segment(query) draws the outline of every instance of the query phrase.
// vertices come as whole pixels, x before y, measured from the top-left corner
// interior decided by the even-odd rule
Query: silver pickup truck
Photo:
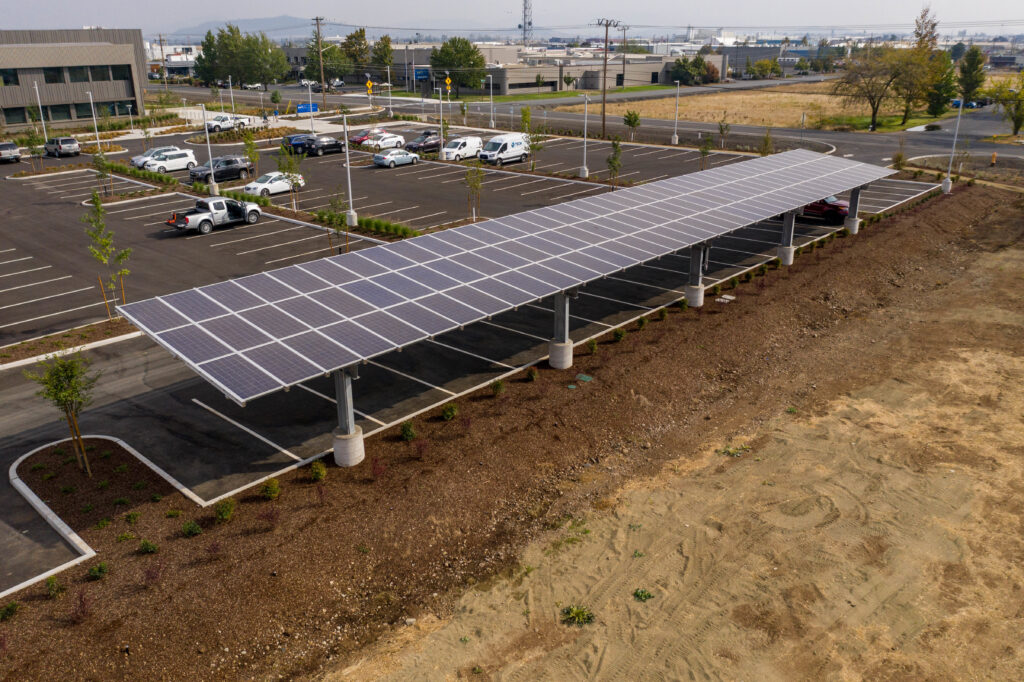
[[[244,128],[249,122],[247,118],[239,116],[229,115],[219,115],[206,122],[207,130],[211,132],[218,132],[230,130],[237,128]]]
[[[223,197],[209,197],[211,198],[197,200],[193,209],[179,213],[174,213],[166,223],[182,231],[191,230],[196,230],[202,234],[209,234],[214,227],[234,225],[241,223],[254,224],[258,222],[262,214],[261,208],[255,203],[243,202]]]

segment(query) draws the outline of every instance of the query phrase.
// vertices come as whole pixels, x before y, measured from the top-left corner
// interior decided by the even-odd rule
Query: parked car
[[[469,136],[453,139],[446,143],[440,154],[441,160],[460,161],[467,158],[473,158],[477,156],[482,148],[483,144],[480,137]]]
[[[310,86],[315,82],[309,79],[301,79],[299,82],[300,86],[304,87]]]
[[[214,180],[219,181],[239,179],[245,180],[254,172],[253,164],[243,156],[223,156],[212,159]],[[211,171],[208,162],[190,169],[189,174],[191,180],[209,184]]]
[[[365,144],[371,148],[379,151],[383,149],[400,148],[405,144],[405,139],[400,135],[389,133],[381,133],[370,138]]]
[[[281,172],[271,172],[263,175],[244,186],[243,191],[248,194],[263,196],[267,196],[289,191],[294,183],[295,188],[300,188],[304,187],[305,183],[303,176],[298,174],[292,176],[292,180],[289,179],[289,175]]]
[[[324,87],[320,82],[315,82],[311,87],[312,92],[317,93],[321,93],[325,91]],[[326,92],[332,92],[334,88],[329,82],[326,87]]]
[[[376,166],[393,168],[398,165],[412,164],[416,164],[420,158],[418,154],[402,149],[394,148],[379,152],[373,156],[373,161]]]
[[[132,157],[130,161],[131,165],[137,168],[144,168],[147,162],[155,156],[167,152],[171,152],[180,150],[177,146],[162,146],[160,147],[154,147],[146,151],[139,155]]]
[[[339,78],[335,78],[330,82],[331,88],[345,88],[345,82]]]
[[[406,150],[420,153],[431,152],[437,152],[440,148],[440,136],[438,132],[432,130],[424,132],[405,145]]]
[[[20,149],[17,144],[10,142],[0,142],[0,160],[7,162],[20,162],[21,156]]]
[[[480,160],[494,165],[500,166],[506,163],[517,161],[525,161],[529,154],[529,141],[527,135],[523,133],[511,133],[496,136],[490,139],[479,154]]]
[[[344,151],[345,147],[343,143],[334,137],[308,135],[303,138],[293,142],[292,145],[294,153],[304,153],[308,155],[322,156],[326,153],[339,152]]]
[[[297,141],[303,138],[309,137],[310,133],[300,133],[281,137],[281,144],[290,152]]]
[[[61,137],[57,138],[53,138],[47,141],[44,146],[44,151],[46,155],[52,155],[58,157],[67,155],[78,156],[81,152],[80,144],[75,138],[69,137]]]
[[[254,224],[258,222],[262,213],[260,207],[254,203],[239,201],[222,197],[212,197],[197,200],[193,209],[180,213],[174,213],[165,223],[181,231],[195,230],[203,234],[209,234],[215,226],[224,226],[242,223]]]
[[[192,150],[180,150],[177,149],[153,155],[144,165],[145,170],[154,171],[161,173],[165,173],[169,171],[190,170],[196,166],[196,159]]]
[[[363,145],[371,136],[387,132],[382,128],[377,127],[354,133],[349,139],[349,143],[356,145]]]
[[[837,224],[842,223],[849,213],[849,202],[840,200],[834,196],[830,196],[823,199],[804,206],[801,212],[802,216],[819,218],[828,223],[833,224]]]
[[[226,115],[222,114],[215,117],[211,120],[207,121],[206,126],[208,131],[215,132],[219,132],[223,130],[231,130],[237,128],[243,128],[247,123],[247,119],[243,117],[231,115]]]
[[[263,85],[259,83],[250,83],[242,85],[243,89],[248,90],[259,90],[263,89]]]

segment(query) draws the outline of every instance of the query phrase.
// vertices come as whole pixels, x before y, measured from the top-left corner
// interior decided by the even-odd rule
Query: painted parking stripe
[[[303,384],[298,384],[298,387],[303,389],[325,400],[334,404],[337,403],[336,399],[329,396]],[[385,423],[357,409],[353,408],[353,412],[357,415],[381,426],[386,426]]]
[[[394,213],[415,209],[420,207],[417,205],[409,207],[396,209],[382,213],[375,213],[374,216],[376,217],[393,214]]]
[[[152,213],[129,216],[124,216],[125,219],[131,219],[148,218],[157,215],[167,215],[168,212],[175,212],[178,210],[189,210],[193,208],[194,204],[185,204],[179,209],[177,209],[170,207]],[[155,225],[159,223],[151,223]],[[165,222],[164,220],[159,222]]]
[[[550,179],[546,178],[541,178],[539,179],[533,180],[526,182],[521,183],[514,185],[503,186],[503,187],[494,189],[495,192],[499,191],[503,191],[523,186],[535,184],[539,182],[546,182]]]
[[[214,243],[209,245],[212,248],[235,243],[269,236],[304,228],[304,225],[298,225],[286,228],[266,233],[257,234],[236,239]]]
[[[83,292],[92,289],[92,286],[46,296],[31,300],[0,306],[0,310],[36,303],[42,301]]]
[[[16,248],[9,248],[7,249],[0,249],[0,253],[5,253],[12,252],[16,250]]]
[[[583,317],[572,313],[570,308],[570,317],[578,319],[591,324],[596,324],[608,328],[612,328],[612,325],[607,324],[607,323]],[[544,311],[553,314],[553,311],[536,304],[531,303],[524,306]]]
[[[520,193],[520,196],[525,196],[530,195],[536,193],[548,191],[561,189],[562,187],[558,185],[549,186],[534,190],[523,192]]]
[[[32,283],[15,286],[0,290],[0,295],[7,292],[39,285],[46,284],[71,278],[72,276],[68,275]]]
[[[20,275],[43,270],[53,267],[51,265],[47,265],[36,268],[34,268],[17,272],[4,274],[0,275],[0,278]]]
[[[502,325],[489,320],[482,320],[481,323],[485,325],[501,329],[508,332],[517,334],[538,340],[544,342],[548,342],[550,339]]]
[[[294,254],[284,257],[266,261],[263,263],[266,265],[272,264],[306,256],[327,251],[333,255],[335,247],[328,246],[306,252]]]
[[[581,290],[578,294],[594,298],[610,301],[619,304],[637,308],[644,310],[653,310],[653,308],[639,304],[631,303],[612,298],[605,296],[595,294]]]
[[[213,232],[205,235],[197,232],[196,234],[185,237],[186,240],[197,239],[203,238],[204,239],[217,237],[236,232],[240,230],[245,229],[264,226],[276,222],[280,222],[280,220],[275,219],[273,220],[266,220],[253,224],[244,224],[231,228],[230,233],[220,232]],[[177,228],[170,228],[163,232],[174,232],[178,231]]]
[[[462,353],[469,356],[510,369],[516,369],[515,367],[500,361],[490,358],[438,341],[435,339],[427,339],[427,342],[458,352]]]
[[[108,210],[107,213],[111,214],[129,212],[148,209],[156,206],[169,205],[182,202],[183,200],[180,196],[171,200],[162,202],[148,203],[141,206],[137,206],[130,208],[114,210]],[[139,218],[144,216],[135,216]]]
[[[193,398],[192,402],[211,413],[279,451],[296,461],[302,461],[302,459],[284,448],[280,446],[254,431],[205,404],[197,399]]]
[[[634,154],[634,157],[640,157],[649,155],[659,153],[664,150],[660,148],[655,148],[655,149],[636,154]]]
[[[413,223],[417,221],[423,220],[445,214],[448,212],[446,211],[442,211],[434,213],[428,215],[410,219],[406,219],[405,222],[409,223]]]
[[[424,380],[414,376],[392,368],[373,360],[368,360],[367,363],[388,371],[413,381],[448,394],[451,396],[457,395],[454,392],[442,387],[430,383]]]
[[[51,317],[58,316],[101,305],[105,305],[103,300],[93,303],[35,317],[9,323],[4,325],[0,325],[0,329],[12,327],[33,322]],[[114,297],[113,302],[116,303],[118,297]]]
[[[484,181],[480,184],[484,185],[502,181],[506,180],[515,179],[520,174],[515,172],[507,172],[502,174],[497,178],[492,179]],[[487,175],[492,175],[489,171]]]
[[[561,198],[564,199],[597,190],[607,189],[606,185],[594,184],[596,185],[592,188],[569,194],[561,195]]]
[[[270,245],[235,253],[239,256],[277,248],[318,238],[323,238],[325,233],[315,235],[277,244]]]
[[[3,261],[0,261],[0,265],[5,265],[11,263],[19,262],[32,259],[32,255],[27,257],[25,257]]]

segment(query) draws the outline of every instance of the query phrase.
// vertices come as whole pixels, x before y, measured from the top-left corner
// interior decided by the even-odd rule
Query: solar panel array
[[[303,381],[443,333],[690,246],[891,174],[891,170],[803,150],[795,150],[504,217],[120,306],[122,314],[239,404]]]

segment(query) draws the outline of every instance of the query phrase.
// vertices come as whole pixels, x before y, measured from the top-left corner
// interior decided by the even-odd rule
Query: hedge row
[[[127,175],[139,179],[154,182],[165,185],[173,185],[178,184],[178,179],[169,175],[137,168],[126,163],[120,162],[109,162],[97,157],[92,164],[99,170]]]
[[[377,234],[404,238],[419,236],[421,233],[407,226],[381,219],[358,217],[358,226],[362,231]],[[313,212],[315,222],[337,229],[344,228],[346,224],[346,214],[324,210],[318,210]]]
[[[262,207],[267,207],[271,205],[269,197],[258,196],[239,191],[227,190],[223,190],[219,192],[220,196],[226,197],[245,202],[255,203]]]

